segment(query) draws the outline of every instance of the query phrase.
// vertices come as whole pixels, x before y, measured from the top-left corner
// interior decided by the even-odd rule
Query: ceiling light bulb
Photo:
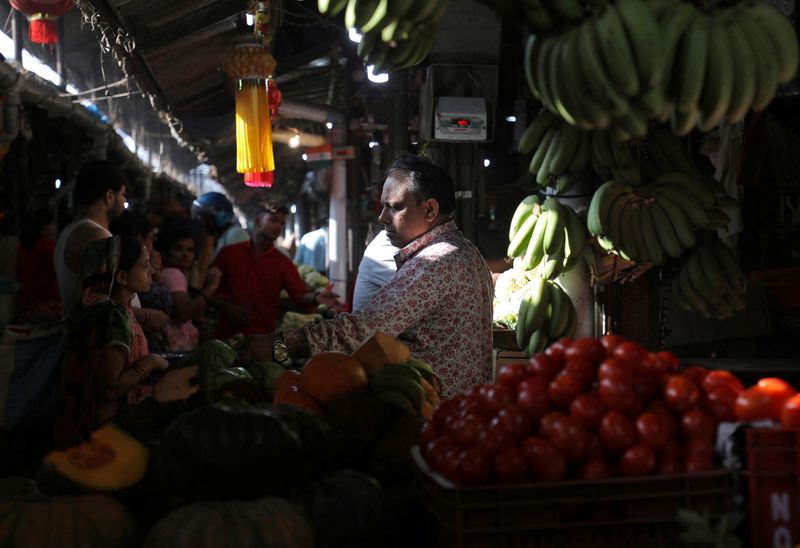
[[[491,164],[491,160],[487,158],[483,160],[483,163],[484,167],[489,167]]]
[[[291,137],[288,143],[291,148],[296,148],[299,146],[300,142],[300,136],[299,134],[295,134],[295,135]]]
[[[249,12],[245,14],[246,25],[249,26],[253,26],[254,24],[254,16],[253,14]]]
[[[367,68],[367,74],[368,80],[374,83],[382,84],[388,82],[389,76],[388,74],[374,74],[374,65],[368,65]]]

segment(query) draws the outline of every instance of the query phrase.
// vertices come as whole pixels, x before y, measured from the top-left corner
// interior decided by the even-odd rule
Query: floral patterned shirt
[[[435,227],[400,250],[395,256],[398,269],[393,279],[379,291],[367,305],[358,312],[285,333],[285,340],[291,352],[307,347],[312,355],[325,350],[350,353],[375,332],[380,331],[398,338],[410,347],[413,355],[429,363],[442,379],[444,397],[467,391],[476,385],[490,380],[492,364],[492,311],[493,285],[488,267],[477,249],[451,221]]]

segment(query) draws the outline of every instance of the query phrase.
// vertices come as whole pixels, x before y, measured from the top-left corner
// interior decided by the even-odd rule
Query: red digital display
[[[455,120],[454,120],[456,125],[463,128],[465,127],[469,127],[470,125],[470,120],[468,119],[457,119]]]

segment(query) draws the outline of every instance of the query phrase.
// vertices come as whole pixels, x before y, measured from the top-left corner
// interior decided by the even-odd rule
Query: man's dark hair
[[[264,213],[273,214],[281,214],[288,215],[291,211],[284,205],[279,203],[273,202],[262,202],[258,204],[257,216]]]
[[[127,182],[123,173],[113,162],[106,160],[90,160],[82,165],[78,173],[73,191],[73,198],[77,206],[88,206],[103,198],[109,190],[116,192]]]
[[[403,155],[396,158],[387,170],[387,176],[394,176],[406,180],[418,203],[428,199],[435,199],[439,206],[440,213],[449,217],[455,210],[455,193],[454,184],[449,174],[442,168],[434,163],[429,159],[421,156],[409,155]]]

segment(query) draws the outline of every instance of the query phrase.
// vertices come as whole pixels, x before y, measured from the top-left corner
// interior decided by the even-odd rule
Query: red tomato
[[[684,452],[682,447],[678,441],[674,439],[670,439],[665,445],[660,452],[661,458],[670,458],[674,459],[679,460],[683,457]]]
[[[598,393],[602,402],[610,409],[626,413],[636,412],[641,403],[631,381],[621,378],[613,377],[615,378],[604,378],[600,381]]]
[[[662,383],[658,376],[651,375],[647,375],[645,376],[640,376],[634,379],[633,382],[634,389],[639,398],[645,401],[649,401],[661,394],[662,388]]]
[[[555,378],[558,373],[563,369],[563,361],[559,361],[545,354],[537,354],[530,359],[528,367],[529,373],[542,376],[549,380]]]
[[[435,468],[444,460],[445,456],[452,450],[456,449],[457,446],[453,440],[448,436],[443,436],[433,440],[426,445],[423,452],[424,459]]]
[[[499,482],[511,482],[518,481],[524,478],[527,472],[528,466],[528,462],[522,450],[514,445],[503,449],[494,456],[494,468],[495,476]]]
[[[692,380],[686,375],[679,374],[669,376],[663,390],[665,404],[670,409],[674,411],[683,411],[695,405],[698,401],[700,396],[698,388]]]
[[[622,452],[636,443],[636,429],[634,425],[630,420],[620,413],[616,411],[610,411],[602,418],[599,434],[600,441],[603,447],[608,451],[614,453]]]
[[[461,482],[465,484],[482,484],[488,482],[492,469],[491,460],[485,451],[478,447],[471,447],[464,450],[461,454],[458,470],[458,475]]]
[[[457,483],[460,481],[459,474],[459,467],[462,455],[462,450],[458,448],[451,448],[444,456],[435,468],[441,474],[452,482]]]
[[[603,447],[602,446],[597,433],[595,432],[587,432],[587,442],[586,457],[587,459],[596,458],[600,458],[604,457]]]
[[[547,356],[553,359],[557,362],[563,364],[566,359],[565,352],[566,348],[572,344],[572,339],[568,338],[562,338],[562,339],[548,346],[544,352]]]
[[[447,418],[453,414],[457,413],[462,401],[466,398],[463,396],[457,396],[443,401],[442,401],[435,411],[432,417],[432,421],[437,429],[441,430]]]
[[[707,393],[711,392],[715,389],[721,387],[727,388],[738,394],[745,390],[741,381],[734,375],[731,372],[723,370],[713,370],[708,373],[703,380],[702,385],[703,390]]]
[[[476,441],[478,447],[480,447],[491,456],[496,454],[503,449],[514,445],[514,439],[512,435],[504,430],[499,428],[488,428],[479,433]]]
[[[514,388],[518,386],[520,382],[528,376],[527,365],[523,363],[512,363],[501,366],[497,374],[497,381],[501,384]]]
[[[574,360],[567,362],[561,374],[567,374],[572,375],[579,379],[585,388],[590,386],[595,377],[595,367],[589,362],[585,360]]]
[[[629,448],[623,454],[619,463],[621,472],[626,476],[636,476],[652,474],[655,470],[656,466],[656,457],[653,449],[645,445],[641,444]]]
[[[783,406],[787,400],[796,394],[795,390],[783,380],[775,378],[766,378],[759,380],[758,384],[747,389],[738,395],[735,407],[737,419],[747,421],[765,419],[780,420]]]
[[[671,434],[669,425],[665,417],[661,414],[650,411],[643,413],[636,418],[636,426],[640,442],[656,450],[659,450],[665,447],[670,438]]]
[[[447,424],[447,433],[462,447],[467,447],[475,444],[480,433],[488,428],[490,422],[484,417],[473,414],[468,414],[460,416]]]
[[[632,379],[632,370],[627,364],[615,358],[608,358],[601,363],[598,369],[597,374],[598,379],[613,378],[621,378],[627,380]]]
[[[692,409],[687,411],[682,415],[681,422],[682,430],[683,434],[686,439],[701,439],[713,443],[716,437],[717,422],[708,412],[698,409]]]
[[[663,475],[670,474],[676,474],[680,473],[684,471],[683,466],[680,460],[676,458],[672,457],[661,457],[659,465],[659,473]]]
[[[713,445],[707,440],[699,438],[695,438],[688,440],[684,446],[684,455],[687,460],[691,457],[702,457],[712,459],[715,453]]]
[[[699,366],[690,366],[683,370],[682,374],[690,378],[694,383],[698,387],[702,386],[703,382],[710,371],[706,368]]]
[[[788,428],[792,428],[796,429],[800,428],[800,394],[793,396],[786,401],[781,412],[781,421],[784,426]]]
[[[548,390],[548,395],[552,403],[558,406],[565,407],[569,405],[574,398],[581,394],[584,390],[584,385],[579,378],[573,375],[562,372],[550,383]]]
[[[651,366],[656,370],[652,372],[665,373],[675,372],[679,370],[681,365],[680,360],[675,354],[669,351],[661,351],[655,354],[655,362]]]
[[[647,349],[640,344],[632,341],[627,341],[614,348],[613,357],[624,363],[631,370],[636,371],[640,369],[642,364],[644,363],[648,353]]]
[[[425,447],[427,443],[436,439],[439,435],[439,431],[435,426],[433,422],[426,422],[422,427],[420,431],[419,443],[420,447]]]
[[[591,429],[596,429],[600,424],[603,416],[607,410],[605,406],[598,396],[594,393],[582,394],[576,397],[569,406],[569,413],[572,418],[585,427]]]
[[[607,463],[601,458],[591,458],[584,463],[578,474],[581,479],[602,479],[611,477],[611,470]]]
[[[737,393],[727,386],[718,386],[707,393],[706,398],[706,406],[714,417],[719,421],[736,421],[736,413],[735,409],[737,397]]]
[[[562,451],[570,462],[576,462],[583,458],[587,449],[588,443],[588,436],[586,430],[576,421],[569,416],[565,416],[553,424],[552,432],[548,436],[549,441],[558,449]]]
[[[530,435],[533,425],[533,420],[523,407],[517,404],[511,404],[500,410],[497,415],[492,421],[492,425],[496,424],[499,427],[504,429],[513,435],[517,439]]]
[[[519,384],[518,391],[517,404],[523,408],[532,419],[537,419],[549,410],[550,406],[550,400],[548,394],[548,390],[550,382],[547,378],[540,376],[530,376],[525,379]]]
[[[481,403],[487,411],[489,416],[494,416],[502,409],[512,403],[516,400],[516,394],[512,389],[504,385],[497,384],[489,387],[482,396]]]
[[[528,461],[534,478],[541,481],[556,481],[564,478],[566,473],[567,466],[564,454],[545,439],[533,436],[524,439],[521,445],[522,450]]]
[[[555,430],[557,424],[565,418],[567,418],[567,415],[559,411],[551,411],[542,416],[539,422],[539,435],[549,438]]]
[[[623,343],[627,341],[624,337],[614,334],[608,334],[601,337],[600,340],[601,343],[606,350],[607,355],[611,355],[616,347]]]
[[[569,361],[577,359],[581,359],[586,360],[593,364],[597,364],[604,360],[606,356],[606,350],[599,340],[589,337],[579,339],[566,348],[565,353],[566,359]]]
[[[711,458],[697,455],[687,457],[685,464],[685,471],[688,473],[694,473],[712,470],[714,468],[713,463]]]

